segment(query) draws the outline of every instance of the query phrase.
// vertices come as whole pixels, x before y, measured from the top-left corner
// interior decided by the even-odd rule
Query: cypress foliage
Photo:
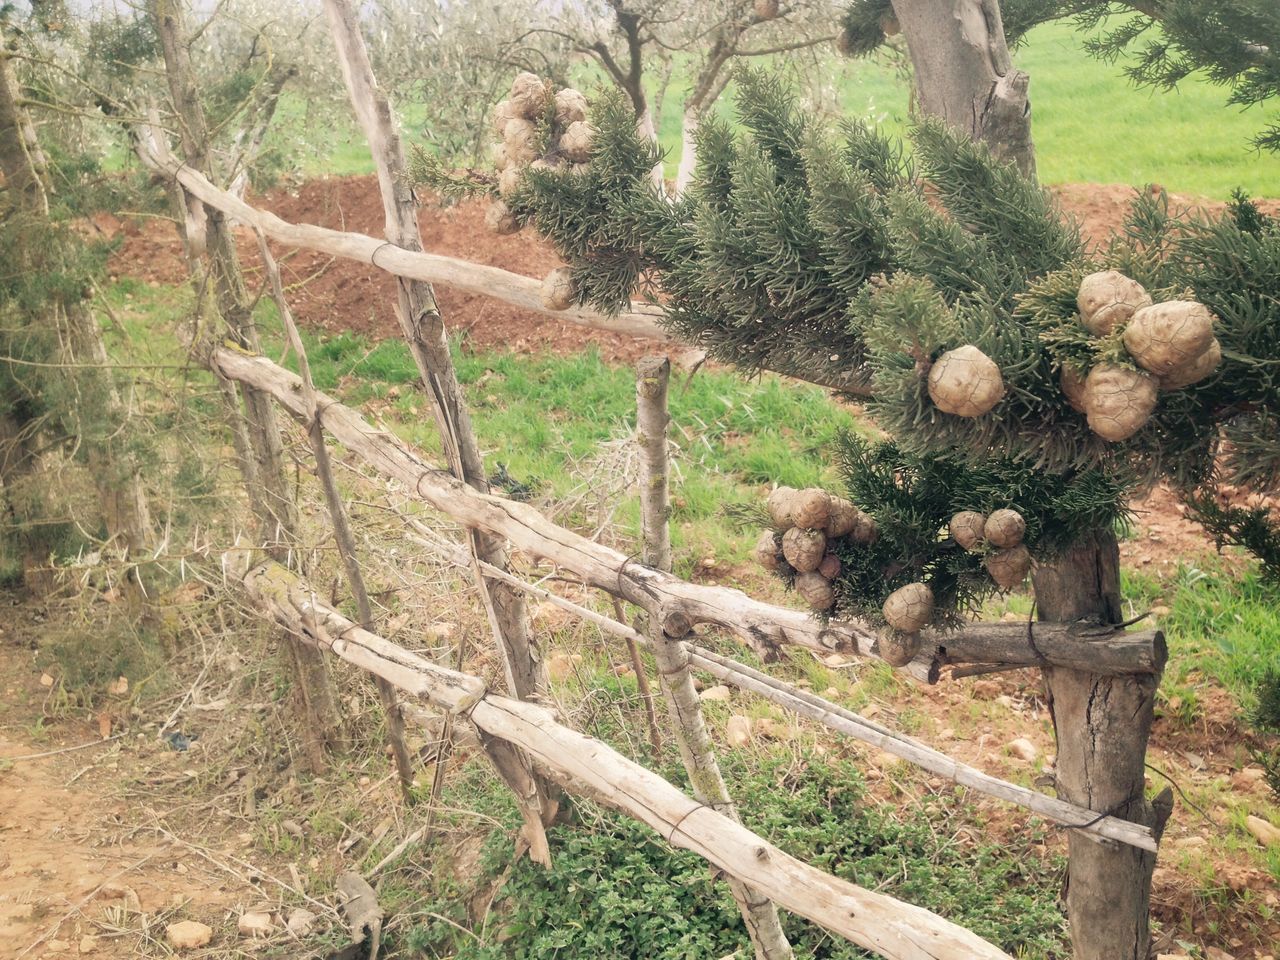
[[[1221,217],[1179,214],[1161,193],[1139,193],[1122,232],[1106,249],[1091,252],[1049,194],[977,145],[928,120],[913,127],[911,163],[900,146],[863,124],[815,127],[777,77],[745,71],[739,75],[738,127],[710,118],[700,128],[700,165],[689,193],[676,202],[657,194],[649,178],[655,148],[636,134],[631,106],[611,92],[594,105],[595,149],[584,173],[532,170],[509,202],[515,215],[548,237],[571,266],[581,301],[615,311],[640,290],[661,297],[674,332],[750,372],[765,367],[811,379],[837,379],[872,393],[870,412],[894,441],[876,445],[847,436],[838,442],[850,497],[880,525],[881,537],[871,548],[836,542],[841,561],[834,611],[871,615],[895,587],[921,578],[932,586],[944,622],[971,608],[992,588],[979,554],[967,554],[946,536],[946,522],[956,511],[1016,508],[1028,521],[1027,546],[1043,560],[1081,532],[1124,522],[1128,499],[1160,478],[1173,481],[1198,503],[1216,483],[1273,485],[1280,474],[1276,366],[1280,361],[1280,229],[1243,196]],[[1103,363],[1138,371],[1117,332],[1097,337],[1077,317],[1077,295],[1085,275],[1114,268],[1143,284],[1156,302],[1196,299],[1213,311],[1224,360],[1209,377],[1180,389],[1160,391],[1154,414],[1121,443],[1102,439],[1068,403],[1061,384],[1063,369],[1085,372]],[[974,345],[1000,369],[1004,398],[979,417],[945,414],[930,397],[928,373],[944,351]],[[1200,512],[1225,542],[1241,542],[1272,564],[1279,556],[1260,533],[1268,518],[1216,517]]]

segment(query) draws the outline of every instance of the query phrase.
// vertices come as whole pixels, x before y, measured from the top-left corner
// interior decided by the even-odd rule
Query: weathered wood
[[[607,592],[640,607],[666,625],[709,623],[728,629],[767,658],[776,658],[780,646],[790,644],[827,653],[838,651],[876,658],[877,633],[868,625],[846,619],[824,624],[807,613],[761,602],[729,587],[690,583],[643,565],[613,549],[554,524],[529,505],[472,490],[423,459],[391,433],[375,429],[349,407],[320,394],[321,420],[331,435],[376,470],[401,482],[410,495],[464,524],[498,533],[527,555],[546,558],[572,572],[587,585]],[[1057,662],[1056,643],[1036,643],[1044,659],[1025,643],[1026,624],[969,624],[945,636],[948,662],[990,662],[986,656],[970,656],[970,645],[987,650],[994,641],[1015,661],[1030,666]],[[212,351],[211,363],[220,374],[234,380],[255,384],[275,396],[287,410],[300,419],[308,415],[297,377],[263,357],[220,346]],[[1095,672],[1107,674],[1144,673],[1157,660],[1156,631],[1116,635],[1101,651]],[[1046,636],[1073,644],[1070,662],[1077,662],[1079,644],[1088,643],[1089,625],[1040,625]],[[931,657],[922,659],[911,674],[936,679]],[[668,629],[683,636],[688,629]],[[1014,641],[1020,630],[1023,643]]]
[[[1029,77],[1014,66],[1005,40],[999,0],[893,0],[893,10],[905,37],[914,72],[915,89],[923,112],[938,117],[972,139],[985,141],[996,156],[1016,163],[1024,174],[1035,177],[1035,160],[1030,126]]]
[[[1061,799],[1146,826],[1157,840],[1172,809],[1172,792],[1151,802],[1145,796],[1145,760],[1160,673],[1113,676],[1049,665],[1043,672],[1057,742],[1056,787]],[[1150,950],[1149,916],[1151,881],[1156,859],[1155,851],[1123,847],[1102,847],[1074,834],[1069,837],[1067,909],[1075,960],[1146,960]],[[1114,534],[1109,530],[1088,533],[1060,558],[1039,566],[1032,576],[1040,616],[1058,619],[1088,618],[1112,623],[1121,619],[1119,550]]]
[[[354,6],[348,0],[323,0],[349,97],[372,152],[384,207],[386,238],[397,249],[421,253],[417,208],[396,123],[387,98],[378,88]],[[450,354],[445,326],[430,283],[399,278],[397,285],[399,321],[433,411],[452,475],[476,490],[487,493],[489,488],[479,447]],[[475,566],[475,578],[506,673],[510,693],[523,700],[543,695],[547,682],[546,671],[530,628],[523,594],[498,581],[488,580]],[[549,867],[548,844],[543,833],[558,808],[554,790],[540,786],[532,770],[515,771],[521,762],[517,754],[494,757],[495,766],[511,786],[525,818],[532,856]],[[507,545],[492,531],[472,528],[467,535],[473,558],[504,569],[507,562]]]
[[[1151,828],[1114,817],[1098,817],[1094,811],[985,774],[917,741],[801,688],[707,649],[686,642],[692,666],[742,690],[748,691],[837,732],[874,746],[915,765],[981,793],[1017,804],[1079,832],[1149,850],[1157,848]],[[557,606],[611,634],[634,644],[649,645],[649,639],[621,620],[607,617],[549,590],[523,580],[505,571],[490,570],[488,574],[500,577],[528,594]],[[408,536],[458,567],[469,567],[469,558],[461,548],[443,541],[421,522],[403,514],[400,518],[423,536]]]
[[[258,231],[259,248],[270,289],[289,343],[297,358],[304,398],[312,412],[305,426],[316,467],[316,472],[325,496],[336,544],[351,593],[355,600],[361,626],[371,631],[374,624],[372,608],[356,549],[355,540],[333,470],[322,426],[316,416],[316,392],[310,369],[308,356],[285,294],[279,269],[262,233]],[[405,800],[412,800],[413,765],[404,736],[404,723],[393,686],[380,678],[375,679],[387,726],[387,734]]]
[[[312,225],[289,223],[269,211],[258,209],[220,188],[189,165],[161,157],[144,141],[137,152],[149,168],[176,180],[192,196],[241,223],[262,231],[277,242],[371,265],[401,278],[446,285],[474,294],[495,298],[517,307],[582,326],[638,337],[665,340],[670,336],[658,322],[665,312],[655,304],[634,303],[630,310],[611,316],[589,308],[575,307],[565,310],[552,310],[544,305],[541,295],[542,280],[498,268],[433,253],[399,248],[370,236]]]
[[[588,795],[641,821],[675,847],[691,850],[730,875],[742,879],[785,908],[891,960],[1010,960],[1005,953],[972,933],[928,911],[836,878],[800,861],[597,740],[562,726],[546,708],[487,693],[479,678],[436,666],[384,639],[368,633],[319,600],[307,585],[275,563],[256,568],[243,580],[247,594],[275,620],[304,639],[386,679],[435,706],[467,717],[483,735],[504,740],[534,759],[538,766],[567,788]]]
[[[183,242],[198,305],[195,343],[203,345],[203,338],[228,336],[243,349],[258,351],[259,339],[233,236],[222,212],[181,191],[175,198],[183,207],[178,229]],[[264,392],[242,385],[243,412],[229,390],[222,393],[229,403],[226,412],[232,434],[241,431],[236,450],[254,465],[241,476],[260,526],[260,540],[270,556],[286,560],[297,545],[298,513],[284,470],[283,447],[274,408]],[[181,137],[181,148],[186,163],[201,171],[211,171],[209,132],[190,58],[182,5],[176,0],[148,0],[147,9],[160,44],[168,87]],[[301,707],[303,735],[311,768],[318,773],[326,766],[326,754],[342,745],[341,722],[336,695],[322,657],[307,645],[287,645]],[[154,150],[162,135],[152,130],[151,136],[138,136],[137,143]]]
[[[696,798],[734,821],[739,818],[720,769],[689,665],[689,654],[681,638],[668,635],[655,620],[649,622],[650,647],[655,659],[669,716],[675,729],[678,748]],[[643,559],[648,566],[669,573],[672,561],[669,521],[668,388],[671,367],[667,357],[648,357],[637,364],[637,443],[640,449]],[[757,960],[790,960],[794,956],[773,903],[736,877],[729,877],[729,885],[749,934]]]

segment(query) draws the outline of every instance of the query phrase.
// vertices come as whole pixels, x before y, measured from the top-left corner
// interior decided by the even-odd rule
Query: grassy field
[[[1280,197],[1280,158],[1251,150],[1250,139],[1263,123],[1263,112],[1227,106],[1225,89],[1194,79],[1170,94],[1135,88],[1123,74],[1123,63],[1107,64],[1087,56],[1070,24],[1049,24],[1034,30],[1014,59],[1032,78],[1031,92],[1039,174],[1045,184],[1088,182],[1139,185],[1156,182],[1174,192],[1225,200],[1237,185],[1256,196]],[[864,117],[899,131],[906,127],[908,97],[905,83],[888,64],[877,61],[843,61],[832,58],[829,66],[844,114]],[[349,131],[329,131],[331,148],[317,153],[307,163],[307,173],[365,173],[372,169],[362,141]],[[674,176],[679,150],[680,105],[688,80],[677,75],[670,84],[658,134],[668,154],[668,176]],[[407,128],[420,128],[427,108],[419,103],[402,103]],[[598,81],[589,73],[584,74],[584,87]]]

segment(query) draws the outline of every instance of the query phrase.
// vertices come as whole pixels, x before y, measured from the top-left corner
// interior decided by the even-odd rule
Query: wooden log
[[[268,211],[257,208],[219,188],[194,169],[175,160],[161,158],[148,137],[143,137],[138,144],[137,154],[149,168],[177,181],[188,193],[239,222],[263,232],[280,243],[365,263],[404,279],[443,284],[475,294],[495,298],[512,305],[579,325],[636,337],[666,340],[670,337],[659,322],[666,312],[656,304],[634,303],[630,310],[611,316],[582,306],[560,311],[547,308],[541,298],[542,280],[498,268],[433,253],[398,248],[374,237],[307,224],[292,224]]]
[[[606,591],[645,610],[676,635],[688,633],[687,625],[709,623],[728,629],[768,659],[776,659],[779,646],[790,644],[827,653],[836,651],[877,658],[877,632],[870,626],[850,619],[823,623],[807,613],[758,601],[733,588],[687,582],[639,563],[621,553],[555,524],[526,504],[472,490],[420,456],[391,433],[374,428],[354,410],[323,394],[318,395],[322,422],[331,435],[377,471],[402,483],[412,497],[445,513],[466,526],[495,532],[532,557],[543,557],[570,571],[588,586]],[[1094,644],[1091,624],[1036,624],[1036,651],[1026,643],[1026,624],[974,623],[945,635],[947,663],[989,662],[988,650],[994,643],[1015,663],[1032,666],[1056,662],[1059,645],[1066,645],[1071,663],[1081,655],[1081,646]],[[220,376],[261,387],[301,420],[308,415],[298,377],[267,359],[224,345],[213,349],[209,360]],[[1159,659],[1164,640],[1157,631],[1108,634],[1092,670],[1101,674],[1143,674]],[[927,657],[905,668],[912,675],[936,682],[936,669]]]
[[[637,366],[637,444],[640,449],[641,471],[640,481],[644,563],[656,569],[669,572],[673,560],[669,524],[669,415],[667,401],[671,362],[664,356],[643,358]],[[689,653],[681,638],[667,635],[655,621],[649,621],[649,638],[671,722],[675,729],[679,751],[695,797],[735,822],[739,818],[717,760],[689,664]],[[774,903],[737,877],[729,877],[729,886],[749,933],[756,960],[792,960],[794,954],[784,932]]]
[[[248,596],[275,620],[297,636],[391,682],[435,706],[467,717],[482,734],[504,740],[533,758],[540,768],[568,789],[584,793],[644,823],[675,847],[691,850],[730,875],[742,879],[780,905],[889,960],[1010,960],[1007,954],[976,935],[924,909],[836,878],[792,857],[735,821],[683,793],[665,780],[597,740],[562,726],[546,708],[487,693],[481,679],[436,665],[362,629],[319,600],[312,589],[278,564],[257,567],[243,581]]]
[[[1150,828],[1114,817],[1098,817],[1095,811],[988,775],[908,737],[823,698],[749,666],[693,644],[687,644],[691,665],[730,685],[755,694],[838,733],[872,745],[917,766],[983,794],[1014,803],[1076,831],[1150,850],[1157,844]],[[650,640],[631,627],[503,571],[500,575],[523,590],[598,626],[602,631],[647,646]],[[412,537],[459,567],[469,566],[465,552],[436,538]],[[402,518],[428,536],[430,532],[411,517]]]

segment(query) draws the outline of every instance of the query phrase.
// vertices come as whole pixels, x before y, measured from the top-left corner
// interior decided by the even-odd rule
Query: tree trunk
[[[681,151],[675,184],[675,194],[678,198],[685,193],[691,181],[697,165],[697,140],[696,135],[700,122],[702,113],[700,109],[686,105],[682,116],[681,135]]]
[[[1028,177],[1035,177],[1035,158],[1030,126],[1029,77],[1013,67],[1006,43],[998,0],[893,0],[894,11],[906,40],[914,70],[916,91],[921,109],[973,138],[987,143],[997,157],[1014,162]]]
[[[137,458],[123,448],[125,413],[109,368],[109,358],[97,319],[81,300],[49,297],[46,317],[28,317],[25,323],[57,327],[61,343],[59,355],[49,357],[50,362],[67,364],[60,373],[78,400],[73,407],[56,413],[80,438],[109,538],[120,543],[127,558],[142,556],[151,538],[150,516]],[[7,56],[0,54],[0,171],[8,185],[14,214],[30,219],[35,229],[52,228],[46,182],[47,165],[32,123],[22,103],[18,81]],[[56,233],[47,244],[37,242],[9,252],[9,267],[41,273],[55,272],[76,256],[75,240],[63,233]],[[145,596],[136,567],[127,573],[130,597],[140,603]]]
[[[252,457],[253,471],[245,470],[242,476],[257,514],[263,546],[272,558],[284,562],[298,549],[298,512],[285,474],[282,439],[270,396],[259,390],[242,386],[243,414],[231,402],[225,411],[234,434],[240,430],[250,449],[237,451],[243,465]],[[242,347],[256,352],[260,345],[232,234],[223,213],[184,193],[183,239],[199,303],[207,300],[204,279],[212,280],[215,303],[207,306],[202,322],[219,329],[202,331],[204,338],[230,334]],[[161,43],[170,93],[178,120],[185,163],[211,175],[209,134],[188,54],[180,0],[150,0],[148,9]],[[342,725],[334,685],[320,652],[290,636],[288,645],[301,711],[309,764],[317,774],[326,767],[325,753],[340,746]]]
[[[1057,741],[1056,784],[1059,797],[1090,809],[1152,827],[1158,839],[1172,807],[1168,790],[1152,803],[1145,798],[1145,758],[1160,672],[1122,676],[1105,676],[1048,665],[1042,669]],[[1156,854],[1127,845],[1102,843],[1087,834],[1070,833],[1067,908],[1075,960],[1147,960],[1150,945],[1149,914],[1150,889]],[[1119,622],[1121,617],[1118,545],[1111,531],[1097,531],[1081,539],[1061,557],[1038,567],[1033,576],[1038,616],[1045,620]]]

